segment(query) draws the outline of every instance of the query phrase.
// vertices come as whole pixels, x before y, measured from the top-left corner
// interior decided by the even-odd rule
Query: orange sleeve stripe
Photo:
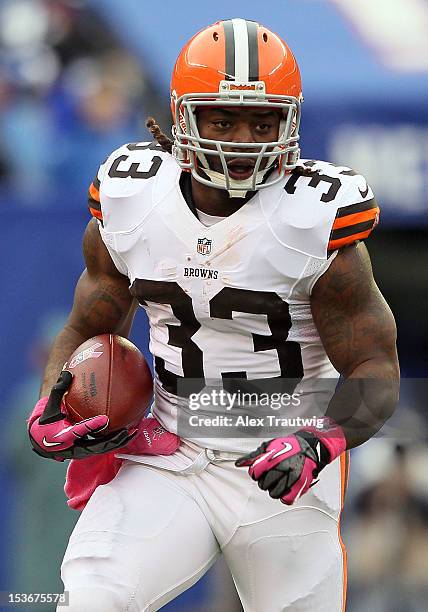
[[[338,538],[342,552],[343,566],[343,574],[342,581],[343,579],[342,590],[342,612],[345,612],[346,608],[347,592],[347,552],[341,534],[341,516],[344,505],[344,501],[348,477],[349,475],[349,451],[345,451],[339,458],[340,463],[341,497],[341,508],[338,523]]]
[[[89,193],[92,198],[98,202],[100,202],[100,197],[99,190],[95,187],[93,183],[92,182],[89,188]]]
[[[345,216],[336,218],[333,224],[333,229],[341,228],[352,225],[369,220],[374,219],[380,210],[378,206],[369,210],[352,214]]]
[[[331,240],[328,245],[328,250],[335,250],[344,246],[351,244],[357,240],[364,239],[368,237],[373,229],[368,229],[368,230],[339,239]]]
[[[349,476],[350,458],[350,451],[348,450],[340,455],[341,479],[341,499],[342,507],[344,504],[346,491],[348,483]]]
[[[89,207],[90,212],[92,215],[93,216],[100,220],[103,220],[102,212],[91,207]]]

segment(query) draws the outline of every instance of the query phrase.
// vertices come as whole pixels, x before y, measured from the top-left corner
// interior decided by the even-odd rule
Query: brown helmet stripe
[[[258,25],[255,21],[246,21],[248,36],[249,60],[249,81],[259,81],[259,62],[258,39]]]
[[[223,22],[225,38],[225,68],[226,80],[235,80],[235,39],[233,25],[232,20],[227,20]]]

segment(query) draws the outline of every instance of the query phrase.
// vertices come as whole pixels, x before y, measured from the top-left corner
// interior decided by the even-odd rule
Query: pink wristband
[[[312,433],[320,440],[329,453],[330,459],[330,463],[346,450],[347,444],[343,429],[331,419],[325,417],[323,428],[310,427],[304,428],[304,430]]]

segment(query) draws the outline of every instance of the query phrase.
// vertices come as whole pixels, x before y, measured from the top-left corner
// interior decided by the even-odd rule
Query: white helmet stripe
[[[249,48],[248,31],[246,21],[243,19],[232,19],[233,30],[234,34],[235,60],[235,80],[239,82],[249,82]]]

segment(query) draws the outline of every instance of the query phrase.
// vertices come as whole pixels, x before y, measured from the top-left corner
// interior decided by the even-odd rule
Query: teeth
[[[237,169],[243,169],[247,170],[255,168],[254,167],[254,165],[250,163],[244,161],[239,163],[234,162],[230,162],[227,164],[229,168],[234,170]]]

